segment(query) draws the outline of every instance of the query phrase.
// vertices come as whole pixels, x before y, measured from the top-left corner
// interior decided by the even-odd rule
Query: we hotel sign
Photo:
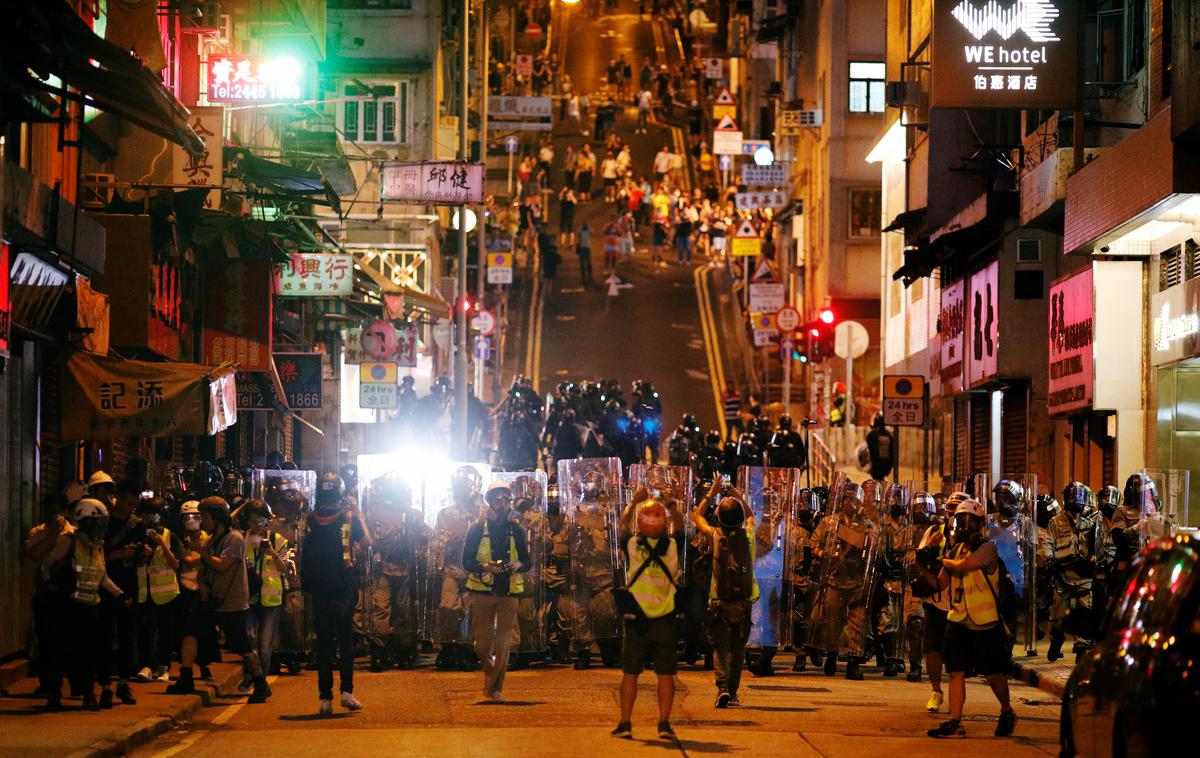
[[[1080,0],[935,0],[931,68],[931,106],[943,108],[1001,108],[1063,110],[1076,108],[1080,101]]]

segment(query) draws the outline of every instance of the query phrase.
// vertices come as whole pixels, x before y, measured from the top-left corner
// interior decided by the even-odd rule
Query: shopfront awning
[[[340,212],[340,200],[336,192],[321,175],[255,156],[249,149],[237,147],[226,147],[224,151],[225,177],[240,179],[254,190],[256,198],[289,202],[301,201],[330,206]]]
[[[35,2],[5,2],[4,41],[0,48],[0,108],[13,110],[21,118],[33,117],[46,110],[44,99],[38,93],[45,92],[84,101],[88,105],[113,114],[181,146],[196,156],[204,152],[204,141],[188,126],[188,112],[159,78],[126,50],[97,36],[63,0],[39,0]],[[51,113],[34,120],[53,120]]]
[[[898,214],[882,231],[887,232],[902,231],[909,235],[919,229],[924,224],[926,216],[927,209],[925,207],[904,211]]]

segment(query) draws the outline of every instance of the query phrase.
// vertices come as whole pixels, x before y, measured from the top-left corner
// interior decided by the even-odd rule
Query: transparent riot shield
[[[355,620],[355,632],[367,640],[373,661],[393,659],[401,666],[411,665],[416,660],[421,612],[426,605],[428,555],[431,531],[425,521],[421,505],[416,499],[420,491],[420,475],[407,456],[390,454],[358,456],[359,484],[359,503],[371,531],[372,543],[369,560],[360,585]]]
[[[603,655],[606,646],[612,647],[621,636],[621,618],[614,603],[615,576],[623,570],[623,559],[619,544],[618,526],[622,505],[620,458],[610,457],[558,461],[559,501],[568,525],[569,579],[568,596],[574,644],[577,651],[589,651],[593,642],[599,644]]]
[[[681,566],[686,566],[688,559],[687,553],[693,530],[693,525],[689,517],[693,502],[693,476],[690,467],[674,465],[655,465],[633,464],[629,470],[629,486],[631,493],[644,487],[661,498],[668,512],[668,530],[677,544]]]
[[[810,541],[820,517],[823,506],[820,495],[809,489],[801,489],[798,493],[787,532],[784,560],[785,571],[784,582],[790,597],[790,622],[784,639],[795,647],[798,660],[803,654],[800,647],[808,643],[808,626],[811,616],[813,580],[818,563],[813,560]]]
[[[881,501],[868,500],[868,493],[873,497],[876,483],[868,482],[860,486],[838,474],[825,518],[820,522],[810,542],[820,563],[816,596],[809,636],[811,647],[831,653],[845,649],[850,656],[864,659],[869,625],[874,616],[876,578],[882,540],[882,528],[878,518]]]
[[[1188,508],[1190,477],[1190,471],[1183,469],[1145,469],[1142,473],[1153,482],[1154,488],[1143,497],[1140,506],[1139,534],[1141,546],[1158,538],[1172,536],[1179,528],[1188,526]]]
[[[1018,629],[1014,630],[1017,645],[1023,645],[1027,655],[1036,655],[1037,583],[1038,531],[1036,525],[1036,502],[1039,491],[1039,482],[1036,473],[1002,474],[992,491],[989,506],[989,538],[995,542],[999,556],[1004,563],[1016,590],[1019,610]]]
[[[885,485],[881,515],[881,537],[879,568],[874,596],[876,612],[873,628],[878,637],[880,646],[889,660],[889,666],[904,659],[906,612],[913,609],[905,603],[907,580],[906,567],[914,553],[912,514],[909,506],[913,493],[911,481]]]
[[[790,618],[791,598],[784,582],[788,536],[787,532],[798,494],[799,470],[790,468],[743,466],[738,469],[737,487],[753,515],[755,532],[754,556],[754,572],[760,598],[751,606],[751,630],[747,642],[747,647],[778,648],[790,642],[791,629]]]
[[[512,490],[514,515],[525,530],[530,558],[529,569],[524,577],[524,590],[518,601],[518,611],[513,650],[517,654],[530,657],[538,656],[547,650],[546,585],[543,570],[547,560],[550,529],[547,513],[547,475],[544,471],[493,472],[491,481],[505,481]]]
[[[469,527],[482,517],[486,509],[482,492],[490,480],[491,470],[487,464],[444,462],[430,465],[422,478],[421,491],[424,504],[424,523],[430,530],[430,540],[427,555],[427,602],[423,610],[421,628],[422,638],[444,645],[470,645],[466,588],[467,574],[463,566],[463,552]]]

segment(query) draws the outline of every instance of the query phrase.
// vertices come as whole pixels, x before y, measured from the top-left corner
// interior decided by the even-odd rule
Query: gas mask
[[[980,531],[974,527],[971,521],[971,517],[967,515],[954,518],[954,537],[957,542],[968,545],[973,550],[980,546],[983,541],[983,536]]]
[[[899,519],[903,516],[904,510],[904,506],[899,503],[893,503],[889,509],[890,516],[894,519]]]
[[[104,540],[107,534],[108,526],[108,517],[89,517],[81,520],[78,526],[79,530],[87,534],[90,539],[94,541],[100,541]]]

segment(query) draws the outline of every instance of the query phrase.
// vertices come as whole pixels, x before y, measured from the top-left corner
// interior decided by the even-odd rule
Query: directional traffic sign
[[[884,375],[883,380],[883,407],[884,423],[893,426],[920,426],[924,424],[926,411],[925,380],[921,375]]]
[[[486,337],[492,335],[495,329],[495,318],[491,311],[482,308],[471,321],[471,327],[479,331],[482,336]]]
[[[505,141],[506,152],[509,154],[515,154],[518,150],[519,141],[517,137],[511,134]]]
[[[775,319],[777,326],[780,331],[785,333],[794,331],[799,326],[801,318],[800,313],[794,306],[786,305],[775,312]]]

